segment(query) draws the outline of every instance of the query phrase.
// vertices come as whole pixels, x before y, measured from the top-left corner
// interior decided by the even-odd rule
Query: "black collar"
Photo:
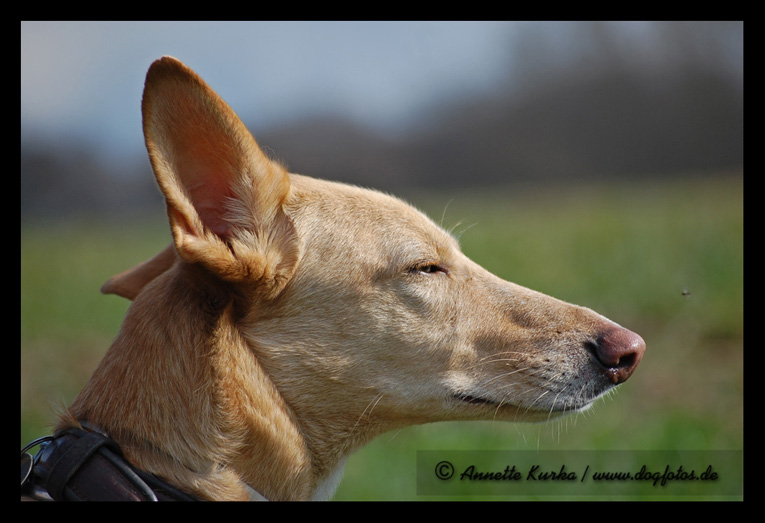
[[[62,501],[197,501],[194,497],[172,486],[155,476],[139,470],[128,463],[116,442],[100,433],[71,428],[34,441],[21,450],[21,497]],[[33,458],[27,451],[36,446],[41,447]]]

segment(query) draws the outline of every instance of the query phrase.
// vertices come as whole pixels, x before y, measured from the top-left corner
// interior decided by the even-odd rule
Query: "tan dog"
[[[103,290],[134,299],[115,342],[61,424],[95,427],[117,441],[132,464],[206,500],[248,499],[253,489],[271,500],[316,499],[332,496],[346,456],[379,434],[398,427],[445,420],[545,420],[582,409],[631,375],[646,349],[642,338],[597,314],[498,279],[464,256],[453,238],[405,203],[377,192],[291,174],[265,156],[234,112],[191,69],[167,56],[154,63],[148,72],[142,106],[146,143],[158,183],[165,197],[174,243],[154,259],[110,280]]]

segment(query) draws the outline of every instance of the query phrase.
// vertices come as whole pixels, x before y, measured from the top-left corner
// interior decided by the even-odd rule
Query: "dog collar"
[[[102,434],[72,428],[35,440],[21,451],[21,497],[39,500],[72,501],[196,501],[197,499],[151,474],[138,470],[128,463],[116,442]],[[34,457],[27,451],[39,445],[39,450]]]
[[[43,501],[198,501],[197,499],[151,474],[136,469],[126,460],[117,443],[100,432],[71,428],[34,440],[21,450],[21,495],[25,498]],[[247,484],[249,501],[268,501],[268,499]],[[37,454],[33,457],[28,451],[39,446]]]

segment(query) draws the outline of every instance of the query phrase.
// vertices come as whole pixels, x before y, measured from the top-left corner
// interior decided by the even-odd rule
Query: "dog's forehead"
[[[398,198],[376,191],[344,184],[302,177],[293,177],[294,197],[290,205],[293,216],[298,219],[305,231],[312,231],[314,236],[333,236],[334,244],[351,246],[356,242],[374,251],[373,245],[378,245],[385,251],[400,256],[418,256],[434,255],[459,248],[456,239],[411,205]]]

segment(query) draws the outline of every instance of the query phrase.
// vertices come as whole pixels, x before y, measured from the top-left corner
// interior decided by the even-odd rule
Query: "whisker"
[[[439,225],[443,227],[447,211],[450,205],[454,200],[453,198],[446,203],[442,212],[441,218],[439,224]]]
[[[378,393],[367,405],[364,410],[357,419],[350,433],[353,434],[363,418],[366,416],[367,418],[370,417],[373,410],[383,397],[383,393]]]
[[[482,382],[478,384],[479,387],[483,387],[498,379],[502,379],[517,373],[528,371],[532,367],[527,367],[525,368],[521,368],[508,372],[489,378]],[[504,384],[504,386],[508,386],[511,384]]]

